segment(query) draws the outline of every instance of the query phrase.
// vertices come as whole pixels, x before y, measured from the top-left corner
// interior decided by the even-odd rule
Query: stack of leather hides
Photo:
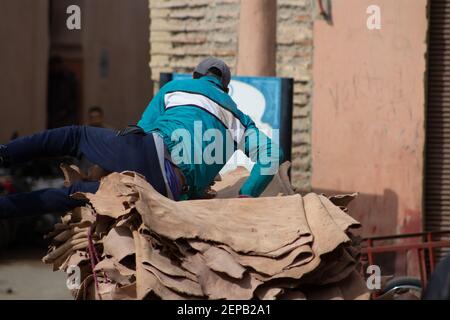
[[[248,171],[241,167],[223,176],[213,187],[216,198],[205,200],[173,201],[161,195],[141,176],[133,172],[113,173],[102,178],[97,194],[81,193],[73,196],[89,200],[89,204],[68,212],[50,235],[53,243],[43,261],[53,265],[54,270],[68,271],[78,270],[73,294],[76,299],[366,299],[369,295],[363,279],[358,272],[359,260],[359,240],[351,231],[361,225],[346,213],[346,206],[356,195],[328,197],[313,193],[304,195],[296,194],[291,186],[287,175],[289,164],[285,162],[261,198],[236,198],[240,187],[248,175]],[[64,167],[68,182],[83,178],[76,167]]]

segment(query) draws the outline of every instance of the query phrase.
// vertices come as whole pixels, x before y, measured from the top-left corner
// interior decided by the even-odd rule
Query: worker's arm
[[[246,132],[244,140],[243,150],[245,153],[255,164],[248,179],[246,181],[239,192],[240,196],[258,197],[265,189],[271,181],[277,172],[279,167],[283,160],[283,154],[281,149],[277,143],[276,143],[257,128],[253,121],[247,116],[245,116],[246,126]],[[278,134],[274,133],[274,138],[278,138]]]
[[[149,132],[151,130],[152,126],[157,118],[164,113],[165,109],[164,98],[164,90],[161,89],[153,98],[150,102],[143,114],[140,121],[138,122],[138,126],[142,128],[145,132]]]

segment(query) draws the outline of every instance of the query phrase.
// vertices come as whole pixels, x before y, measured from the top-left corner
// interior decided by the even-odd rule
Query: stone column
[[[260,76],[275,76],[276,72],[276,36],[277,14],[277,0],[241,0],[240,18],[239,25],[239,41],[237,71],[237,75]]]

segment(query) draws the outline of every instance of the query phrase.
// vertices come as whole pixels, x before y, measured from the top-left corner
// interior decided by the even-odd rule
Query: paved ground
[[[45,300],[64,299],[62,300],[73,299],[66,287],[66,277],[64,273],[59,271],[53,272],[51,266],[44,264],[41,259],[45,253],[45,246],[39,246],[38,248],[26,249],[18,247],[4,250],[0,250],[0,299],[6,300],[24,299]]]

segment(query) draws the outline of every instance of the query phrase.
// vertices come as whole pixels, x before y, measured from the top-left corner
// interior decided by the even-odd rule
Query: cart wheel
[[[383,300],[394,299],[402,294],[411,293],[418,299],[420,299],[422,291],[422,287],[421,280],[417,278],[409,277],[397,277],[387,282],[378,295],[377,299]]]

